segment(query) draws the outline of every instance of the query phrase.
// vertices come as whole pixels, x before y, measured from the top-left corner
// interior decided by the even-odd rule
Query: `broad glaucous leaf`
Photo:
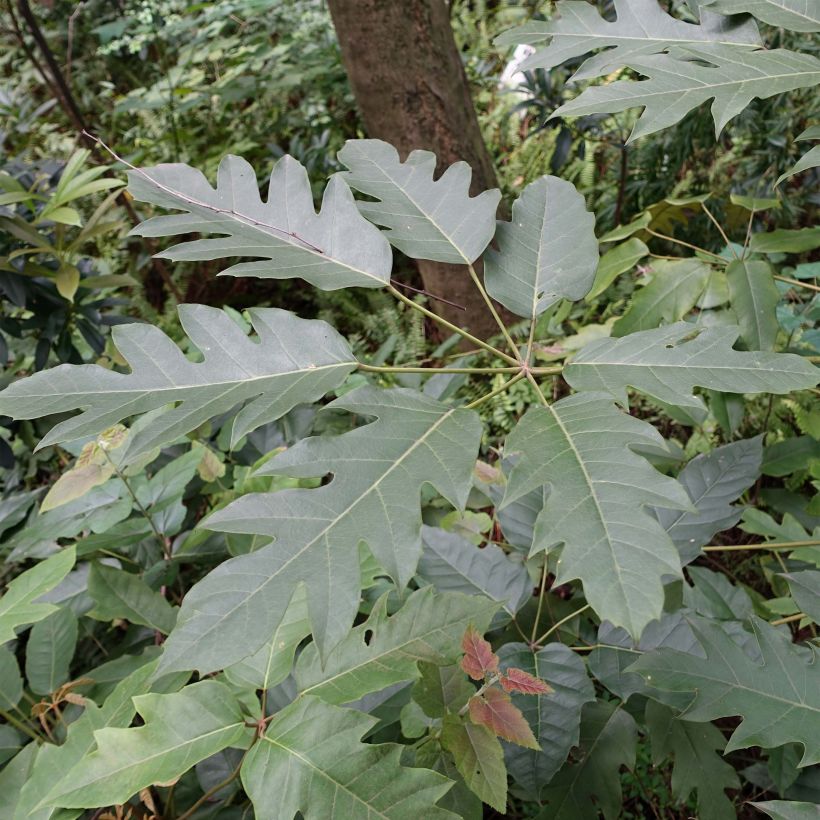
[[[503,749],[501,743],[493,732],[485,726],[472,723],[455,715],[449,714],[444,717],[441,738],[442,747],[453,755],[456,767],[468,788],[485,803],[503,814],[506,810],[507,798],[507,773],[505,769]]]
[[[792,354],[734,351],[732,345],[739,333],[738,328],[731,326],[704,327],[681,322],[672,325],[637,333],[618,339],[605,338],[588,344],[564,369],[563,376],[574,389],[586,391],[605,390],[621,404],[627,404],[627,388],[631,387],[667,404],[703,410],[703,402],[692,393],[695,386],[733,393],[769,393],[782,394],[815,386],[820,378],[820,370],[803,357]]]
[[[421,517],[418,500],[422,485],[430,483],[457,508],[464,509],[481,434],[480,418],[472,411],[451,408],[411,390],[360,387],[328,405],[378,420],[336,437],[322,436],[305,439],[266,463],[257,474],[317,477],[333,472],[333,480],[318,489],[247,494],[207,519],[205,526],[213,530],[274,536],[277,540],[271,545],[225,562],[187,593],[176,628],[165,645],[163,670],[197,668],[203,672],[222,668],[259,650],[279,623],[299,581],[307,587],[312,632],[323,656],[346,635],[357,610],[360,596],[359,541],[367,542],[380,566],[403,588],[414,575],[421,550]]]
[[[247,754],[241,770],[242,785],[252,802],[257,820],[291,820],[299,811],[306,820],[369,820],[379,817],[401,820],[408,817],[451,818],[453,814],[435,805],[448,789],[449,780],[429,770],[403,767],[399,761],[402,747],[392,744],[374,745],[360,742],[377,720],[360,712],[328,704],[315,697],[304,696],[278,712],[268,724],[264,733]]]
[[[21,792],[25,784],[29,782],[35,770],[34,765],[39,752],[43,748],[36,743],[29,743],[0,770],[0,816],[7,817],[14,817],[20,800]]]
[[[69,679],[69,667],[76,647],[78,635],[78,618],[69,607],[60,607],[57,611],[32,626],[27,643],[25,670],[28,683],[33,692],[40,695],[46,695],[53,692]]]
[[[712,270],[708,264],[697,258],[679,260],[654,260],[651,267],[652,279],[634,295],[627,310],[613,325],[612,336],[619,337],[678,321],[684,317],[697,303],[708,283]]]
[[[420,675],[412,690],[413,701],[421,708],[425,715],[432,718],[442,718],[448,712],[457,713],[475,693],[476,689],[465,677],[464,672],[460,665],[443,666],[420,662],[418,666]]]
[[[17,754],[22,747],[21,735],[12,727],[8,725],[2,725],[0,728],[0,764],[4,763]]]
[[[699,566],[692,566],[686,571],[693,586],[683,585],[683,602],[686,607],[700,614],[717,620],[730,621],[744,621],[753,614],[753,605],[750,596],[741,586],[732,584],[725,574]]]
[[[671,539],[646,507],[650,505],[684,509],[692,507],[687,494],[676,481],[657,472],[646,460],[632,451],[636,445],[662,445],[661,435],[650,425],[619,411],[606,394],[584,393],[565,398],[548,407],[530,408],[507,439],[507,451],[521,454],[511,472],[502,507],[538,486],[547,485],[550,491],[536,522],[532,554],[564,544],[556,569],[556,586],[579,577],[590,605],[600,617],[625,628],[637,639],[647,623],[660,616],[664,598],[662,577],[680,575],[680,560]]]
[[[0,708],[7,711],[15,707],[22,697],[24,684],[16,656],[6,646],[0,646]]]
[[[778,800],[772,800],[763,802],[750,802],[751,805],[768,815],[773,820],[816,820],[818,813],[818,804],[800,801]]]
[[[795,572],[782,574],[787,580],[792,596],[800,610],[813,620],[816,624],[820,624],[820,570],[803,570]]]
[[[781,182],[790,177],[799,174],[808,169],[820,167],[820,145],[816,145],[803,155],[792,167],[779,177],[775,184],[775,187],[779,186]],[[795,138],[796,141],[807,140],[820,140],[820,125],[815,125],[809,127]]]
[[[776,314],[776,307],[781,298],[775,283],[773,270],[768,261],[741,259],[730,262],[726,271],[731,304],[740,328],[742,342],[748,350],[773,350],[779,327]]]
[[[217,238],[183,242],[158,255],[171,260],[193,261],[256,256],[256,261],[235,264],[221,273],[226,275],[281,279],[300,278],[326,291],[350,287],[381,287],[389,283],[392,256],[388,241],[359,212],[351,192],[341,174],[332,176],[325,190],[320,214],[316,214],[307,171],[298,161],[287,155],[277,162],[271,173],[267,203],[261,200],[254,170],[244,159],[229,154],[220,162],[215,190],[200,171],[183,164],[165,164],[129,172],[129,190],[136,199],[167,208],[180,210],[186,213],[154,217],[137,226],[131,233],[145,237],[162,237],[198,233],[222,234]]]
[[[810,468],[812,464],[820,459],[820,440],[808,435],[787,438],[765,448],[762,462],[761,471],[764,475],[780,477],[789,475],[796,471]]]
[[[695,723],[677,718],[672,710],[662,704],[649,700],[646,706],[646,721],[651,743],[653,765],[659,767],[671,756],[674,762],[671,779],[672,793],[678,804],[686,803],[693,791],[697,791],[697,817],[701,820],[733,820],[736,816],[734,805],[725,792],[726,788],[735,789],[740,788],[740,782],[734,768],[720,756],[727,742],[719,729],[710,723]]]
[[[767,98],[777,94],[817,84],[820,80],[820,61],[812,55],[780,49],[753,51],[729,46],[704,44],[699,46],[680,46],[675,49],[676,59],[672,60],[666,55],[644,55],[628,59],[628,67],[650,78],[638,82],[624,80],[585,89],[580,95],[559,107],[550,118],[617,112],[636,107],[644,107],[644,111],[638,120],[627,142],[677,124],[690,110],[711,99],[716,135],[720,134],[724,126],[756,98]]]
[[[807,660],[792,643],[791,638],[754,616],[750,620],[762,657],[761,663],[754,662],[727,634],[717,623],[701,619],[691,619],[691,626],[707,657],[703,658],[669,649],[660,649],[645,654],[637,660],[631,669],[665,691],[694,693],[691,702],[681,717],[686,720],[705,721],[739,714],[743,719],[729,740],[726,751],[757,746],[772,748],[791,742],[800,743],[804,749],[800,765],[807,766],[820,762],[820,666]]]
[[[490,543],[480,549],[463,537],[436,527],[424,526],[422,530],[423,549],[417,571],[419,577],[441,591],[485,596],[500,603],[509,616],[514,615],[532,595],[533,584],[523,562],[513,560],[506,555],[502,549]]]
[[[513,695],[513,704],[521,710],[531,727],[540,748],[532,750],[513,744],[504,744],[504,755],[508,771],[518,787],[531,799],[539,801],[541,791],[563,764],[572,748],[578,744],[582,706],[596,699],[594,687],[587,675],[584,663],[579,655],[562,643],[551,643],[534,652],[527,644],[505,644],[499,649],[500,667],[505,671],[510,667],[520,668],[547,682],[553,692],[539,695]]]
[[[487,628],[498,604],[480,595],[465,595],[453,592],[436,592],[432,586],[411,593],[396,614],[387,618],[387,595],[382,596],[374,607],[368,619],[356,627],[322,660],[315,645],[309,645],[300,655],[294,672],[299,693],[316,696],[330,703],[345,704],[395,683],[418,678],[418,661],[440,665],[453,664],[461,654],[461,638],[470,625],[482,632]]]
[[[485,257],[484,277],[488,293],[515,314],[533,320],[561,298],[577,301],[588,292],[593,282],[598,261],[598,244],[594,232],[595,216],[587,210],[584,198],[571,183],[552,176],[543,176],[528,185],[512,205],[512,221],[499,221],[495,237],[499,249],[489,248]]]
[[[122,619],[154,629],[166,635],[172,630],[176,619],[176,611],[160,593],[151,589],[138,575],[98,563],[91,564],[88,580],[88,593],[94,602],[94,608],[88,613],[90,617],[103,621]]]
[[[70,770],[70,775],[57,786],[46,799],[53,806],[82,808],[125,803],[130,797],[152,784],[172,782],[199,761],[225,748],[242,743],[248,735],[238,703],[226,685],[214,680],[205,680],[185,687],[180,692],[164,695],[152,693],[136,696],[133,703],[145,724],[136,728],[104,728],[94,731],[95,748]]]
[[[542,792],[542,805],[546,804],[537,820],[591,820],[602,814],[606,820],[613,820],[619,816],[622,808],[620,766],[632,768],[635,760],[637,735],[635,721],[627,712],[613,702],[597,701],[583,706],[578,753],[573,761],[565,763]]]
[[[777,229],[767,232],[759,232],[753,233],[750,239],[749,247],[752,252],[772,254],[781,253],[802,253],[820,247],[820,226],[814,226],[800,229]]]
[[[659,507],[653,511],[677,547],[684,565],[691,563],[701,552],[701,547],[708,543],[716,533],[731,528],[741,519],[742,507],[732,505],[759,477],[762,458],[762,435],[754,438],[734,442],[697,456],[688,463],[677,477],[688,493],[695,511],[671,510]]]
[[[820,9],[814,0],[700,0],[701,4],[709,9],[724,15],[731,15],[747,13],[772,26],[782,27],[793,31],[812,32],[820,31]]]
[[[413,150],[403,163],[393,145],[376,139],[347,140],[338,155],[339,160],[350,170],[341,174],[353,189],[375,198],[379,202],[358,202],[359,209],[370,221],[386,228],[385,235],[394,246],[411,258],[458,264],[472,263],[481,255],[494,235],[496,210],[502,194],[496,189],[485,191],[473,198],[469,193],[472,170],[465,161],[456,162],[435,180],[436,156],[429,151]]]
[[[74,565],[76,556],[76,549],[72,546],[63,550],[19,575],[10,582],[0,600],[0,645],[15,639],[15,629],[40,621],[59,609],[55,605],[47,603],[39,603],[35,600],[57,586],[66,576]]]
[[[0,412],[16,418],[33,418],[80,409],[84,412],[55,426],[40,442],[39,447],[98,433],[116,422],[178,401],[178,407],[158,417],[150,427],[139,432],[129,446],[129,453],[144,452],[187,433],[217,415],[249,401],[234,420],[232,443],[262,424],[278,419],[299,403],[315,400],[342,383],[356,362],[345,340],[324,321],[300,319],[289,312],[273,308],[257,308],[249,311],[259,341],[249,338],[226,312],[199,304],[179,306],[180,321],[191,341],[203,355],[205,361],[192,363],[162,331],[152,325],[135,323],[114,327],[113,340],[132,370],[122,374],[94,365],[62,365],[14,383],[0,395]]]
[[[592,287],[586,297],[586,301],[590,301],[605,291],[615,280],[618,276],[632,269],[640,261],[649,254],[649,249],[644,242],[639,239],[633,237],[607,251],[600,259]]]
[[[519,70],[551,69],[573,58],[582,57],[599,48],[607,50],[586,60],[573,75],[572,80],[590,79],[607,74],[643,56],[666,52],[674,46],[695,45],[706,42],[715,42],[746,49],[760,47],[761,41],[755,24],[747,20],[726,20],[715,14],[701,14],[701,24],[691,24],[675,18],[662,9],[657,0],[615,0],[616,21],[608,21],[600,15],[596,6],[580,0],[561,0],[555,5],[559,17],[546,21],[533,21],[503,34],[496,39],[496,44],[504,46],[521,43],[537,46],[549,39],[547,47],[538,49],[521,64]]]

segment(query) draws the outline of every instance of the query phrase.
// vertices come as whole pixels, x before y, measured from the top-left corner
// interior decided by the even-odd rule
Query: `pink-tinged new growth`
[[[486,726],[494,732],[498,737],[525,747],[538,750],[540,747],[533,734],[529,725],[520,710],[512,704],[510,696],[501,690],[493,687],[488,689],[481,695],[474,696],[469,702],[469,712],[472,722]]]
[[[529,695],[548,694],[554,691],[547,683],[519,668],[510,668],[500,678],[500,682],[503,689],[508,692],[516,692]]]
[[[491,646],[473,627],[469,627],[465,633],[462,642],[462,647],[465,653],[461,661],[461,668],[474,680],[483,680],[486,675],[497,673],[499,660],[497,655],[492,651]]]

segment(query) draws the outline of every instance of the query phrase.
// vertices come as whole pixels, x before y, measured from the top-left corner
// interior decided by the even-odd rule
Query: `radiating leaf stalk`
[[[517,346],[510,335],[508,330],[494,306],[483,284],[478,276],[472,263],[468,263],[468,269],[470,276],[480,293],[509,346],[516,359],[521,360],[520,353]]]
[[[728,236],[719,222],[703,201],[700,202],[701,208],[710,220],[716,227],[724,241],[726,245],[730,250],[735,260],[739,258]]]
[[[812,539],[804,540],[785,542],[768,542],[744,545],[708,545],[701,548],[705,551],[741,551],[795,549],[803,547],[816,546],[820,545],[820,540]]]
[[[249,749],[243,755],[239,763],[232,773],[222,781],[209,789],[187,810],[176,819],[179,820],[187,820],[195,814],[197,810],[211,800],[212,797],[239,777],[241,772],[242,765]],[[252,745],[256,743],[259,738],[257,733],[252,741]]]
[[[19,720],[7,711],[0,708],[0,717],[10,725],[25,734],[37,743],[44,742],[45,739],[34,730],[27,724]]]
[[[727,259],[719,255],[693,244],[677,238],[660,233],[649,228],[645,228],[646,232],[653,236],[682,246],[711,257],[723,264],[727,264]]]
[[[775,279],[792,285],[792,286],[805,288],[816,292],[820,292],[820,286],[817,286],[805,281],[798,280],[776,274],[772,276]]]
[[[515,376],[503,383],[497,388],[464,406],[467,409],[472,409],[497,396],[505,392],[509,387],[526,377],[519,371]]]
[[[803,619],[809,617],[804,613],[799,611],[799,613],[778,619],[769,622],[771,626],[775,626],[792,623]]]
[[[545,597],[546,587],[546,582],[548,574],[548,562],[545,557],[543,564],[539,589],[539,596],[537,608],[529,644],[534,645],[536,642],[536,638],[540,621],[542,609]]]
[[[586,605],[564,617],[551,627],[539,638],[533,642],[533,646],[540,646],[548,637],[559,629],[563,625],[590,608],[589,604]]]

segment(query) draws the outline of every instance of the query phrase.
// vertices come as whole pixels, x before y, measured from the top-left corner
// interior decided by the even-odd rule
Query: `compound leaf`
[[[438,593],[431,587],[426,587],[411,594],[401,608],[391,618],[387,617],[387,596],[381,598],[366,621],[352,630],[347,637],[332,650],[322,663],[315,645],[308,646],[300,655],[295,671],[297,687],[301,693],[314,695],[330,703],[344,704],[401,681],[413,680],[419,676],[418,663],[422,661],[430,664],[445,665],[454,663],[461,653],[461,637],[471,624],[483,632],[488,626],[497,605],[482,596],[453,593]]]
[[[421,550],[421,516],[417,500],[423,484],[432,483],[455,507],[464,508],[481,434],[480,420],[475,412],[451,408],[411,390],[361,387],[329,405],[378,420],[340,436],[307,438],[266,463],[259,474],[283,474],[295,477],[317,477],[332,472],[334,479],[318,489],[247,494],[207,519],[206,526],[214,530],[276,537],[274,544],[227,561],[191,589],[184,600],[178,623],[165,645],[162,670],[198,668],[212,672],[259,650],[278,625],[298,583],[306,585],[313,635],[323,656],[345,637],[358,609],[361,584],[358,556],[359,541],[367,541],[379,565],[403,588],[414,575]]]
[[[664,596],[661,578],[680,575],[680,559],[670,538],[645,506],[651,504],[687,510],[691,505],[685,491],[675,480],[661,475],[646,460],[631,450],[637,445],[662,446],[662,439],[653,427],[619,411],[605,394],[572,395],[548,407],[530,408],[507,439],[506,451],[521,454],[511,472],[502,507],[538,486],[548,485],[547,501],[537,518],[532,552],[547,551],[560,544],[564,545],[557,567],[556,585],[579,577],[589,603],[600,617],[626,629],[637,639],[647,623],[661,615]]]
[[[183,242],[158,255],[173,260],[195,261],[240,257],[259,257],[257,261],[236,264],[223,271],[222,275],[283,279],[299,277],[324,290],[352,287],[381,287],[389,282],[392,258],[389,245],[379,231],[360,214],[349,188],[340,175],[334,175],[326,187],[320,213],[316,214],[307,171],[298,161],[287,155],[277,162],[271,173],[267,203],[261,200],[253,168],[241,157],[228,155],[220,163],[215,190],[200,171],[183,164],[165,164],[129,172],[129,190],[136,199],[186,213],[151,218],[135,228],[131,233],[146,237],[174,236],[196,232],[223,235],[215,238]]]
[[[512,222],[499,221],[496,234],[499,250],[490,248],[485,257],[485,281],[488,293],[515,314],[533,320],[560,299],[578,300],[588,292],[593,282],[598,261],[598,244],[594,232],[595,217],[587,210],[584,198],[571,183],[552,176],[543,176],[528,185],[512,206]]]
[[[186,687],[177,693],[164,695],[152,693],[134,697],[135,708],[144,720],[144,725],[136,728],[103,728],[94,732],[96,748],[79,762],[47,798],[50,805],[81,808],[125,803],[133,795],[153,784],[173,781],[198,762],[226,748],[242,742],[247,730],[238,704],[227,685],[213,680],[205,680]]]
[[[452,814],[435,805],[448,789],[450,780],[429,770],[403,767],[399,762],[401,747],[393,744],[373,745],[361,742],[361,737],[375,725],[376,719],[360,712],[331,705],[311,696],[304,696],[278,712],[268,725],[265,732],[246,757],[241,770],[242,783],[253,804],[257,820],[291,820],[299,811],[306,820],[371,820],[376,817],[400,820],[410,817],[453,818]]]
[[[533,730],[539,749],[532,750],[513,744],[504,746],[504,755],[509,773],[518,787],[534,800],[539,800],[542,789],[562,766],[572,748],[578,744],[582,708],[584,704],[595,700],[594,687],[587,675],[583,660],[563,643],[552,643],[534,652],[526,643],[506,644],[498,650],[502,670],[512,667],[521,668],[547,683],[553,691],[542,695],[513,695],[512,701],[521,711]]]
[[[160,416],[148,427],[135,435],[129,453],[144,452],[187,433],[213,417],[251,399],[236,417],[232,434],[233,443],[258,426],[279,418],[299,403],[313,401],[341,384],[356,362],[345,340],[324,321],[300,319],[289,312],[268,307],[249,310],[259,341],[252,340],[224,311],[201,305],[182,305],[179,309],[180,320],[192,343],[202,352],[205,361],[192,363],[158,327],[136,323],[114,327],[114,343],[132,368],[130,374],[118,373],[96,365],[62,365],[14,383],[0,395],[0,412],[16,418],[33,418],[80,409],[85,412],[55,426],[43,439],[38,447],[96,434],[123,419],[177,402],[178,407]]]
[[[691,627],[706,654],[704,658],[667,649],[659,649],[641,656],[631,669],[664,691],[693,693],[693,698],[682,716],[685,720],[706,721],[739,714],[743,719],[729,740],[726,751],[757,746],[772,748],[791,742],[803,744],[804,751],[800,765],[805,766],[820,763],[820,668],[816,663],[808,662],[792,643],[790,638],[756,617],[750,618],[763,663],[757,663],[716,623],[700,619],[691,619]]]
[[[385,233],[391,244],[411,258],[458,264],[471,263],[480,256],[491,240],[495,231],[495,214],[501,195],[497,189],[485,191],[473,198],[469,194],[471,167],[464,161],[454,163],[435,181],[436,157],[430,151],[413,150],[403,163],[396,149],[388,143],[375,139],[347,140],[338,157],[349,170],[343,174],[351,187],[380,201],[358,203],[361,211],[369,220],[388,229]]]
[[[673,325],[640,332],[618,339],[599,339],[584,347],[563,372],[564,378],[577,390],[606,390],[621,404],[626,404],[628,386],[665,403],[703,410],[703,402],[692,393],[695,386],[731,393],[769,393],[782,394],[815,386],[820,371],[805,358],[791,354],[734,351],[732,345],[739,333],[738,328],[731,326],[702,327],[680,322]]]
[[[719,45],[677,46],[675,56],[688,58],[671,60],[665,55],[644,55],[630,59],[626,65],[649,78],[638,82],[626,80],[588,88],[574,99],[564,104],[552,114],[552,118],[603,113],[616,113],[633,107],[644,107],[644,111],[634,128],[628,142],[674,125],[690,111],[708,100],[713,100],[712,111],[717,136],[728,122],[756,98],[765,98],[799,88],[812,86],[820,82],[820,61],[812,55],[780,49],[754,51]]]

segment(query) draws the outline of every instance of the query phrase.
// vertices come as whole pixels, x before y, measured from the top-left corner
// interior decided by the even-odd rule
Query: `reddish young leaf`
[[[536,740],[529,725],[520,710],[512,704],[510,696],[499,689],[493,687],[486,690],[482,695],[473,697],[469,702],[469,712],[471,720],[475,723],[487,726],[499,737],[506,740],[531,749],[539,750],[540,746]]]
[[[502,688],[508,692],[515,692],[532,695],[552,693],[553,689],[550,686],[540,679],[519,668],[509,668],[504,675],[501,676],[500,681]]]
[[[497,673],[499,660],[497,655],[493,652],[491,646],[473,627],[469,627],[465,633],[462,642],[462,647],[465,653],[461,661],[461,668],[474,680],[483,680],[487,674]]]

